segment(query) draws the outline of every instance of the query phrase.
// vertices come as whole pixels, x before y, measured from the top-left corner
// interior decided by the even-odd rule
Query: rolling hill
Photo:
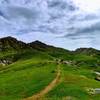
[[[99,74],[100,72],[100,51],[92,48],[80,48],[74,51],[64,50],[66,49],[59,48],[52,46],[50,46],[39,41],[35,41],[31,43],[25,43],[16,39],[17,38],[10,37],[6,37],[4,38],[0,38],[0,100],[37,100],[38,97],[38,100],[73,100],[99,100],[100,98],[100,91],[97,89],[100,89],[100,78]]]

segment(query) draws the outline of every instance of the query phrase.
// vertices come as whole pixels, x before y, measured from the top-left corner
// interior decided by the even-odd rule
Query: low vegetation
[[[43,100],[99,100],[100,98],[100,94],[94,91],[100,89],[100,82],[99,78],[100,78],[99,74],[95,74],[100,72],[100,51],[92,48],[82,48],[78,49],[75,51],[70,51],[59,48],[56,48],[52,46],[49,46],[41,42],[37,41],[27,44],[17,40],[17,39],[11,37],[8,37],[0,39],[0,100],[19,100],[26,99],[38,93],[51,83],[56,77],[57,73],[57,67],[59,64],[60,68],[60,78],[55,87],[54,86],[50,92],[49,90],[47,94],[43,96]]]

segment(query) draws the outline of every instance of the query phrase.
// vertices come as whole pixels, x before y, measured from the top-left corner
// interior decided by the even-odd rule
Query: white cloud
[[[15,0],[0,0],[0,37],[9,35],[18,37],[23,40],[30,41],[35,40],[37,39],[53,45],[62,47],[70,49],[74,49],[78,47],[95,47],[99,49],[100,49],[99,44],[100,39],[96,37],[99,36],[99,32],[95,33],[96,31],[100,31],[99,29],[100,21],[100,16],[99,12],[96,11],[95,13],[83,11],[78,8],[80,6],[74,5],[73,1],[76,1],[74,0]],[[94,42],[95,39],[98,42]],[[92,39],[91,37],[92,34]],[[84,35],[84,39],[83,37]]]

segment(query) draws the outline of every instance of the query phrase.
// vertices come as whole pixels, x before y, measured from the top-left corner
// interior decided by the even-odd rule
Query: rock
[[[95,72],[95,74],[100,76],[100,72]]]
[[[5,66],[11,64],[13,62],[11,60],[3,59],[0,60],[0,65]]]
[[[88,88],[86,89],[88,93],[88,94],[93,95],[95,94],[95,90],[92,88]]]
[[[96,75],[95,80],[100,81],[100,72],[95,72]]]
[[[72,65],[74,63],[71,61],[63,61],[64,64]]]
[[[100,81],[100,76],[96,76],[95,80],[96,79],[98,81]]]
[[[100,88],[88,88],[86,89],[89,94],[91,95],[100,94]]]
[[[100,94],[100,88],[95,88],[97,89],[93,89],[95,90],[95,94]]]

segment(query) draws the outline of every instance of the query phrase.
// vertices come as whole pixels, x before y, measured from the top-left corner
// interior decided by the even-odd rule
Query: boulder
[[[95,80],[96,79],[98,81],[100,81],[100,76],[96,76]]]

